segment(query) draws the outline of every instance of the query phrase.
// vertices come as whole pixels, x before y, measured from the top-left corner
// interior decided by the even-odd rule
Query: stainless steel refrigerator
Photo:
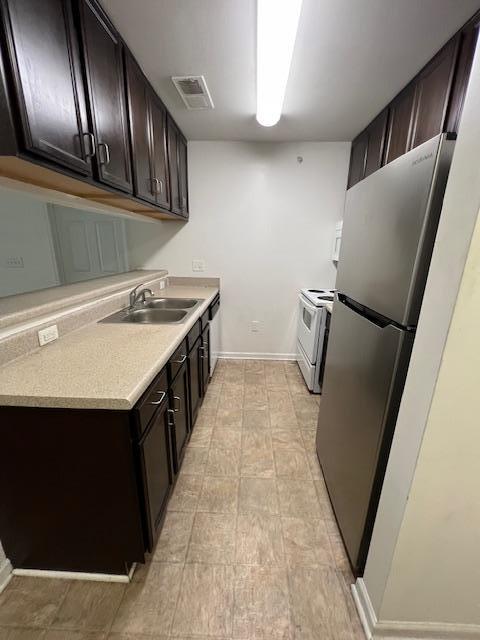
[[[341,248],[336,286],[339,294],[334,303],[317,432],[317,451],[334,511],[352,567],[358,576],[363,572],[412,348],[453,150],[454,142],[444,134],[434,138],[385,166],[347,191]]]

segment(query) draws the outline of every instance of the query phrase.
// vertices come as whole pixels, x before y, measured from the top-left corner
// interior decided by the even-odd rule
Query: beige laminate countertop
[[[219,289],[212,286],[189,286],[180,285],[167,287],[161,294],[166,297],[203,298],[203,302],[184,324],[168,325],[150,325],[93,323],[59,338],[58,340],[5,365],[0,368],[0,405],[47,407],[115,409],[128,410],[132,407],[164,365],[193,325],[208,307]]]

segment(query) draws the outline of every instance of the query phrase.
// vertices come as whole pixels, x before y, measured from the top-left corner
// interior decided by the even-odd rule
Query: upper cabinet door
[[[151,135],[151,141],[152,175],[156,197],[156,204],[165,208],[170,208],[170,192],[168,171],[167,148],[167,120],[166,111],[163,105],[152,91],[150,95]]]
[[[127,87],[133,166],[134,192],[136,196],[156,204],[156,191],[152,173],[151,158],[151,148],[152,144],[149,105],[150,88],[142,72],[131,56],[127,53],[126,60]]]
[[[366,134],[364,131],[352,142],[347,189],[351,187],[364,178],[367,148],[368,139]]]
[[[170,118],[167,119],[167,143],[169,167],[170,189],[170,207],[172,212],[181,214],[180,201],[180,195],[178,161],[178,154],[177,131],[176,127]]]
[[[371,174],[382,166],[385,143],[387,125],[388,111],[388,107],[378,116],[373,121],[366,129],[367,139],[367,152],[365,166],[365,178]]]
[[[451,89],[454,70],[457,55],[459,38],[458,37],[451,40],[420,73],[416,80],[417,87],[416,92],[416,100],[411,149],[415,147],[437,135],[443,131]]]
[[[385,161],[387,163],[406,153],[410,148],[415,102],[415,83],[412,82],[394,99],[390,106],[390,112],[387,139],[387,145]]]
[[[188,182],[187,159],[187,142],[179,132],[177,139],[178,168],[179,178],[179,206],[180,212],[183,217],[188,218],[189,214],[188,197]]]
[[[91,174],[90,156],[94,150],[88,131],[85,98],[82,81],[78,47],[69,0],[42,0],[40,8],[37,0],[7,0],[5,4],[8,42],[21,118],[25,148],[49,160],[85,174]]]
[[[122,45],[117,34],[108,22],[106,17],[97,6],[89,0],[82,0],[80,4],[87,78],[96,143],[98,172],[100,181],[128,192],[132,192],[129,146],[124,88],[124,76],[122,60]]]

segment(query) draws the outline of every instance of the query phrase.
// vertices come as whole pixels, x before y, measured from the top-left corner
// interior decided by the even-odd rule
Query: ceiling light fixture
[[[284,100],[286,87],[290,69],[301,10],[302,0],[257,0],[257,121],[264,126],[273,126],[280,120]]]

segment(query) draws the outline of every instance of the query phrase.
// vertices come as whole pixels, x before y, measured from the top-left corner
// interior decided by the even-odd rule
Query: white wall
[[[0,297],[53,286],[59,284],[56,267],[55,258],[46,204],[24,194],[6,189],[0,189]],[[6,262],[8,258],[23,258],[23,268],[8,268]]]
[[[382,630],[393,626],[397,637],[411,637],[399,633],[398,621],[424,629],[422,637],[460,637],[457,630],[451,635],[435,635],[435,623],[478,621],[479,604],[474,608],[467,581],[478,575],[475,570],[466,571],[465,558],[473,565],[478,551],[471,548],[472,539],[466,540],[461,532],[471,524],[464,510],[464,499],[477,509],[478,480],[465,490],[465,479],[471,470],[463,468],[472,461],[467,451],[461,449],[465,437],[472,448],[479,452],[479,442],[473,438],[466,417],[458,412],[460,399],[458,385],[465,375],[465,386],[478,374],[465,366],[454,374],[459,376],[452,386],[441,385],[440,366],[448,351],[444,350],[451,322],[480,205],[480,119],[480,58],[477,50],[452,165],[415,342],[364,575],[364,583],[367,605],[364,609],[376,630],[375,637],[384,638]],[[448,449],[436,454],[435,463],[424,474],[419,463],[431,457],[428,449],[421,449],[432,435],[438,436],[430,451],[449,443]],[[449,428],[432,418],[435,406],[442,400],[448,404],[441,408],[449,422]],[[425,491],[430,491],[420,510],[412,511],[420,502],[411,502],[414,495],[426,497]],[[478,423],[478,411],[469,405],[469,419]],[[465,344],[474,351],[476,342],[465,332]],[[452,573],[453,581],[444,582],[444,566]],[[470,610],[468,616],[458,601],[464,597]],[[410,561],[410,557],[419,563],[417,570]],[[409,533],[401,533],[408,521]],[[475,532],[478,547],[480,532],[477,528]],[[471,277],[468,292],[473,293]],[[444,483],[449,485],[449,491],[444,492]],[[464,362],[470,361],[467,350]],[[463,559],[456,554],[465,551]],[[357,585],[362,594],[362,582]],[[457,433],[457,415],[460,419]]]
[[[222,351],[230,353],[287,356],[295,353],[297,295],[302,287],[332,287],[335,281],[336,271],[330,259],[335,222],[342,217],[348,167],[350,143],[291,143],[189,142],[189,159],[190,222],[182,226],[170,222],[155,224],[128,222],[131,267],[167,268],[172,275],[220,276],[222,296]],[[206,273],[192,273],[192,259],[205,259]],[[261,333],[252,333],[249,327],[252,320],[261,321]],[[298,155],[303,158],[302,164],[297,161]]]

